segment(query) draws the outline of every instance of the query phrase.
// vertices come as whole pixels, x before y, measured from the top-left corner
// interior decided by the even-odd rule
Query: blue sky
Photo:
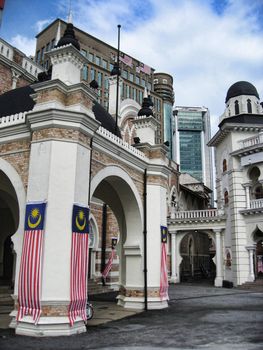
[[[205,106],[210,109],[214,134],[219,116],[224,112],[224,101],[227,90],[234,82],[245,79],[255,85],[261,97],[263,98],[263,20],[263,0],[111,0],[72,0],[73,24],[116,47],[117,37],[117,24],[121,24],[121,49],[136,58],[160,71],[170,73],[174,78],[174,82],[176,105],[197,106]],[[35,35],[48,24],[58,17],[66,20],[70,0],[6,0],[2,25],[0,29],[0,36],[4,39],[28,54],[34,54],[35,40]]]

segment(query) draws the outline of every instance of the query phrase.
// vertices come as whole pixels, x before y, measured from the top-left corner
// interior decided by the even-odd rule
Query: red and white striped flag
[[[44,223],[46,203],[35,204],[27,204],[26,208],[25,227],[22,252],[18,285],[18,309],[17,320],[20,321],[24,316],[29,315],[33,316],[33,320],[37,325],[41,314],[41,305],[40,301],[41,295],[42,261],[43,242],[44,230]]]
[[[68,312],[70,324],[72,327],[77,317],[77,316],[81,317],[85,322],[87,318],[86,310],[87,298],[87,286],[88,264],[88,233],[89,231],[88,226],[89,218],[88,220],[89,212],[88,208],[75,205],[73,206],[72,225],[72,238],[71,251],[70,284],[70,302]]]
[[[102,271],[102,276],[104,279],[105,280],[109,273],[112,267],[113,262],[115,253],[115,251],[116,250],[112,249],[110,257],[105,267],[103,273]]]
[[[167,262],[167,254],[166,250],[167,238],[167,227],[163,226],[161,226],[161,263],[160,282],[160,296],[161,300],[169,300],[168,291],[168,285],[169,287],[168,281]]]

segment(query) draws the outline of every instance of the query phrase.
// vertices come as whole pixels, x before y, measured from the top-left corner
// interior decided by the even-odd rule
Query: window
[[[154,79],[153,82],[153,84],[158,84],[158,79]]]
[[[101,59],[100,57],[96,56],[95,63],[98,65],[100,65]]]
[[[130,73],[129,76],[129,80],[133,82],[134,80],[134,74]]]
[[[139,91],[139,103],[142,104],[143,96],[143,92],[141,91]]]
[[[140,82],[140,77],[136,75],[136,80],[135,78],[136,82],[135,80],[136,84],[138,84],[139,86]]]
[[[145,80],[143,78],[141,81],[141,84],[144,88],[145,86]]]
[[[239,104],[237,100],[235,102],[235,115],[239,114]]]
[[[136,93],[137,91],[134,87],[133,92],[133,99],[136,100]]]
[[[39,63],[40,61],[40,50],[38,50],[36,56],[36,62]]]
[[[102,62],[102,67],[105,69],[107,69],[107,61],[103,59]]]
[[[255,199],[259,199],[263,198],[263,187],[261,184],[259,185],[255,188]]]
[[[247,109],[248,113],[252,113],[252,108],[251,101],[249,98],[247,101]]]
[[[227,162],[225,158],[223,161],[223,172],[227,171]]]
[[[92,62],[94,61],[94,55],[91,53],[89,53],[89,61]]]
[[[224,194],[224,201],[225,205],[228,205],[229,201],[228,191],[225,191]]]
[[[85,57],[87,57],[87,51],[83,49],[81,49],[81,54]]]
[[[100,72],[98,72],[97,77],[99,87],[101,87],[102,83],[102,73]]]
[[[164,79],[162,80],[163,84],[167,84],[167,79]]]
[[[90,79],[92,82],[95,78],[95,72],[94,68],[91,68],[90,71]]]
[[[41,60],[42,62],[44,58],[44,54],[45,50],[44,52],[45,48],[46,47],[42,47],[41,50]]]
[[[128,85],[126,85],[126,97],[129,98],[130,94],[130,86]]]
[[[48,52],[50,49],[50,43],[48,43],[47,42],[45,51]]]
[[[122,75],[124,79],[127,79],[128,78],[128,74],[127,70],[123,70]]]
[[[83,79],[87,81],[88,79],[88,68],[89,67],[85,66],[84,65],[82,75]]]
[[[105,75],[104,78],[104,87],[107,91],[109,87],[109,80],[107,75]]]
[[[50,49],[53,49],[55,45],[55,39],[52,39],[50,47]]]
[[[110,73],[112,71],[114,66],[112,65],[114,64],[110,63]]]

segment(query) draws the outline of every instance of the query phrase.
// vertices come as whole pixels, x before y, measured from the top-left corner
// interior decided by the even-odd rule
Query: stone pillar
[[[116,106],[117,86],[117,75],[107,78],[109,79],[109,108],[108,110],[111,115],[115,117],[116,115]],[[118,116],[120,116],[120,108],[121,98],[121,94],[123,83],[123,81],[121,77],[119,77],[119,81],[118,100]]]
[[[250,188],[247,184],[245,187],[246,199],[246,209],[249,209],[250,207]]]
[[[249,271],[248,280],[249,282],[253,282],[255,281],[254,266],[254,256],[255,246],[247,246],[246,249],[248,250],[249,256]]]
[[[170,282],[173,283],[177,283],[179,282],[177,272],[177,259],[176,255],[177,247],[177,239],[176,235],[177,231],[173,231],[171,234],[171,275]]]
[[[219,229],[217,230],[212,230],[215,232],[216,240],[216,271],[215,286],[218,287],[222,287],[223,278],[222,269],[222,245],[221,230]]]
[[[21,74],[13,69],[11,69],[12,73],[12,89],[16,89],[17,85],[17,82]]]

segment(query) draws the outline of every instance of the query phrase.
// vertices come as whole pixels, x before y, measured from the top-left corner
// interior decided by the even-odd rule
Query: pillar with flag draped
[[[168,280],[167,261],[167,252],[166,248],[167,244],[167,227],[163,226],[161,226],[161,258],[160,287],[160,296],[161,300],[169,300],[168,291]]]
[[[21,260],[18,287],[18,307],[17,320],[20,321],[24,316],[28,315],[32,316],[35,324],[38,323],[41,313],[41,291],[42,269],[42,254],[43,248],[44,226],[46,203],[30,203],[26,205],[25,227]]]
[[[87,207],[83,207],[75,204],[73,205],[72,224],[72,237],[71,250],[70,273],[70,293],[69,316],[70,324],[72,327],[78,315],[80,317],[86,322],[87,285],[88,263],[88,253],[89,211]]]

